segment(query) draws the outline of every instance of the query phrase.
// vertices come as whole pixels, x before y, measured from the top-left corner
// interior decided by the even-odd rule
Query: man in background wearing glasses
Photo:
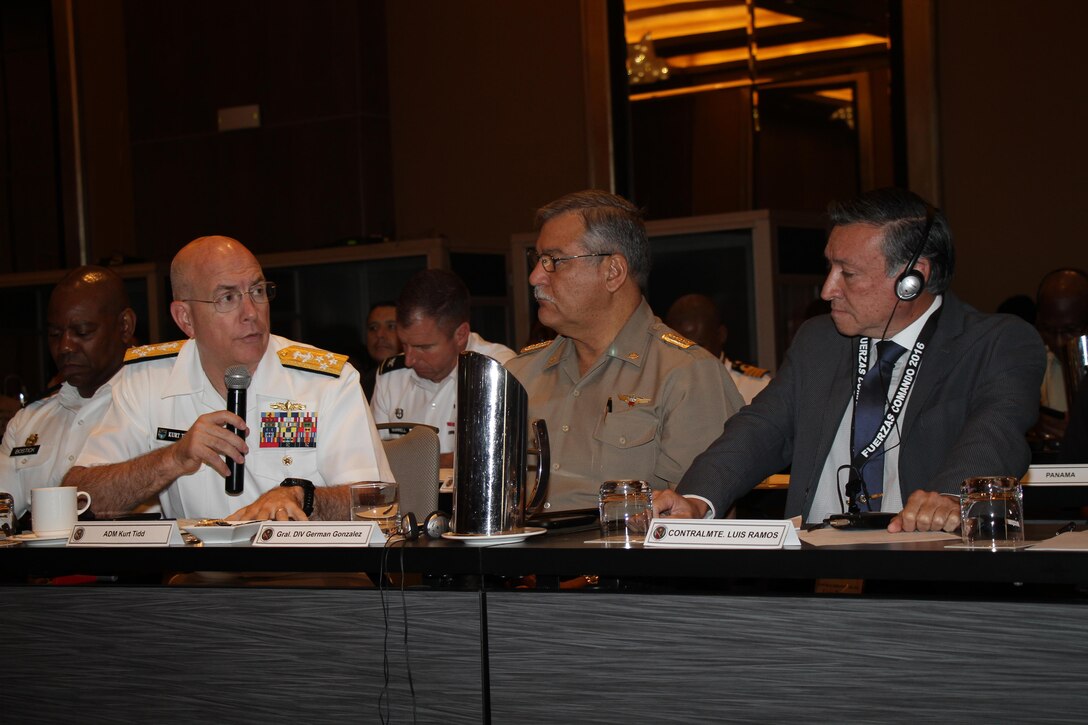
[[[94,510],[99,517],[125,513],[148,497],[158,495],[166,516],[196,518],[232,516],[241,519],[348,519],[347,483],[393,479],[354,368],[340,355],[306,347],[269,333],[269,301],[275,297],[275,284],[266,281],[257,259],[238,241],[224,237],[202,237],[186,245],[171,262],[172,318],[190,340],[132,348],[126,356],[127,365],[114,388],[112,404],[63,483],[91,493]],[[245,419],[226,410],[226,370],[243,365],[250,375]],[[228,468],[223,456],[246,465],[242,494],[228,496],[223,487]],[[223,427],[228,425],[247,431],[244,438]]]
[[[671,330],[653,314],[643,295],[650,269],[649,245],[639,210],[626,200],[603,191],[584,191],[562,197],[537,211],[537,248],[530,251],[531,282],[539,308],[539,322],[559,332],[557,339],[528,347],[506,365],[528,390],[530,419],[542,418],[548,423],[552,465],[546,508],[552,511],[596,507],[601,481],[616,479],[646,479],[657,491],[677,484],[695,456],[720,434],[725,420],[744,404],[725,368],[709,353]]]

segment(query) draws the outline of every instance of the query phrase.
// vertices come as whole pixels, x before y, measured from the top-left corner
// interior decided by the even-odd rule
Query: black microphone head
[[[225,372],[224,381],[227,389],[238,390],[247,390],[251,382],[251,376],[245,365],[236,365],[229,367]]]

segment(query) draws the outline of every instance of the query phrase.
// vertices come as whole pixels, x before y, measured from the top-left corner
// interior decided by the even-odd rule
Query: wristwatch
[[[308,517],[312,515],[314,506],[315,494],[315,486],[310,480],[298,478],[285,478],[280,485],[282,487],[299,487],[303,489],[303,500],[302,509],[304,514]]]

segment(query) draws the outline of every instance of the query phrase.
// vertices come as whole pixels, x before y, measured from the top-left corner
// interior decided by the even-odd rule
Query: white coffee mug
[[[52,536],[67,535],[75,524],[78,516],[87,510],[91,503],[91,497],[88,493],[69,486],[34,488],[31,492],[31,508],[34,533],[38,536]],[[78,498],[85,499],[81,506],[77,507]]]

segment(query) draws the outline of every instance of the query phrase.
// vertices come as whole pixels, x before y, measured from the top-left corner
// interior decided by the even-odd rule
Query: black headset
[[[402,535],[406,540],[413,541],[424,535],[432,539],[438,539],[445,533],[449,531],[450,521],[449,515],[441,511],[435,511],[426,516],[421,526],[416,518],[415,514],[410,512],[405,514],[402,521]]]
[[[904,270],[897,279],[895,286],[896,295],[900,301],[909,301],[918,297],[925,287],[925,279],[922,273],[914,268],[921,256],[928,241],[930,231],[934,221],[935,213],[933,206],[927,203],[925,223],[921,239]]]

